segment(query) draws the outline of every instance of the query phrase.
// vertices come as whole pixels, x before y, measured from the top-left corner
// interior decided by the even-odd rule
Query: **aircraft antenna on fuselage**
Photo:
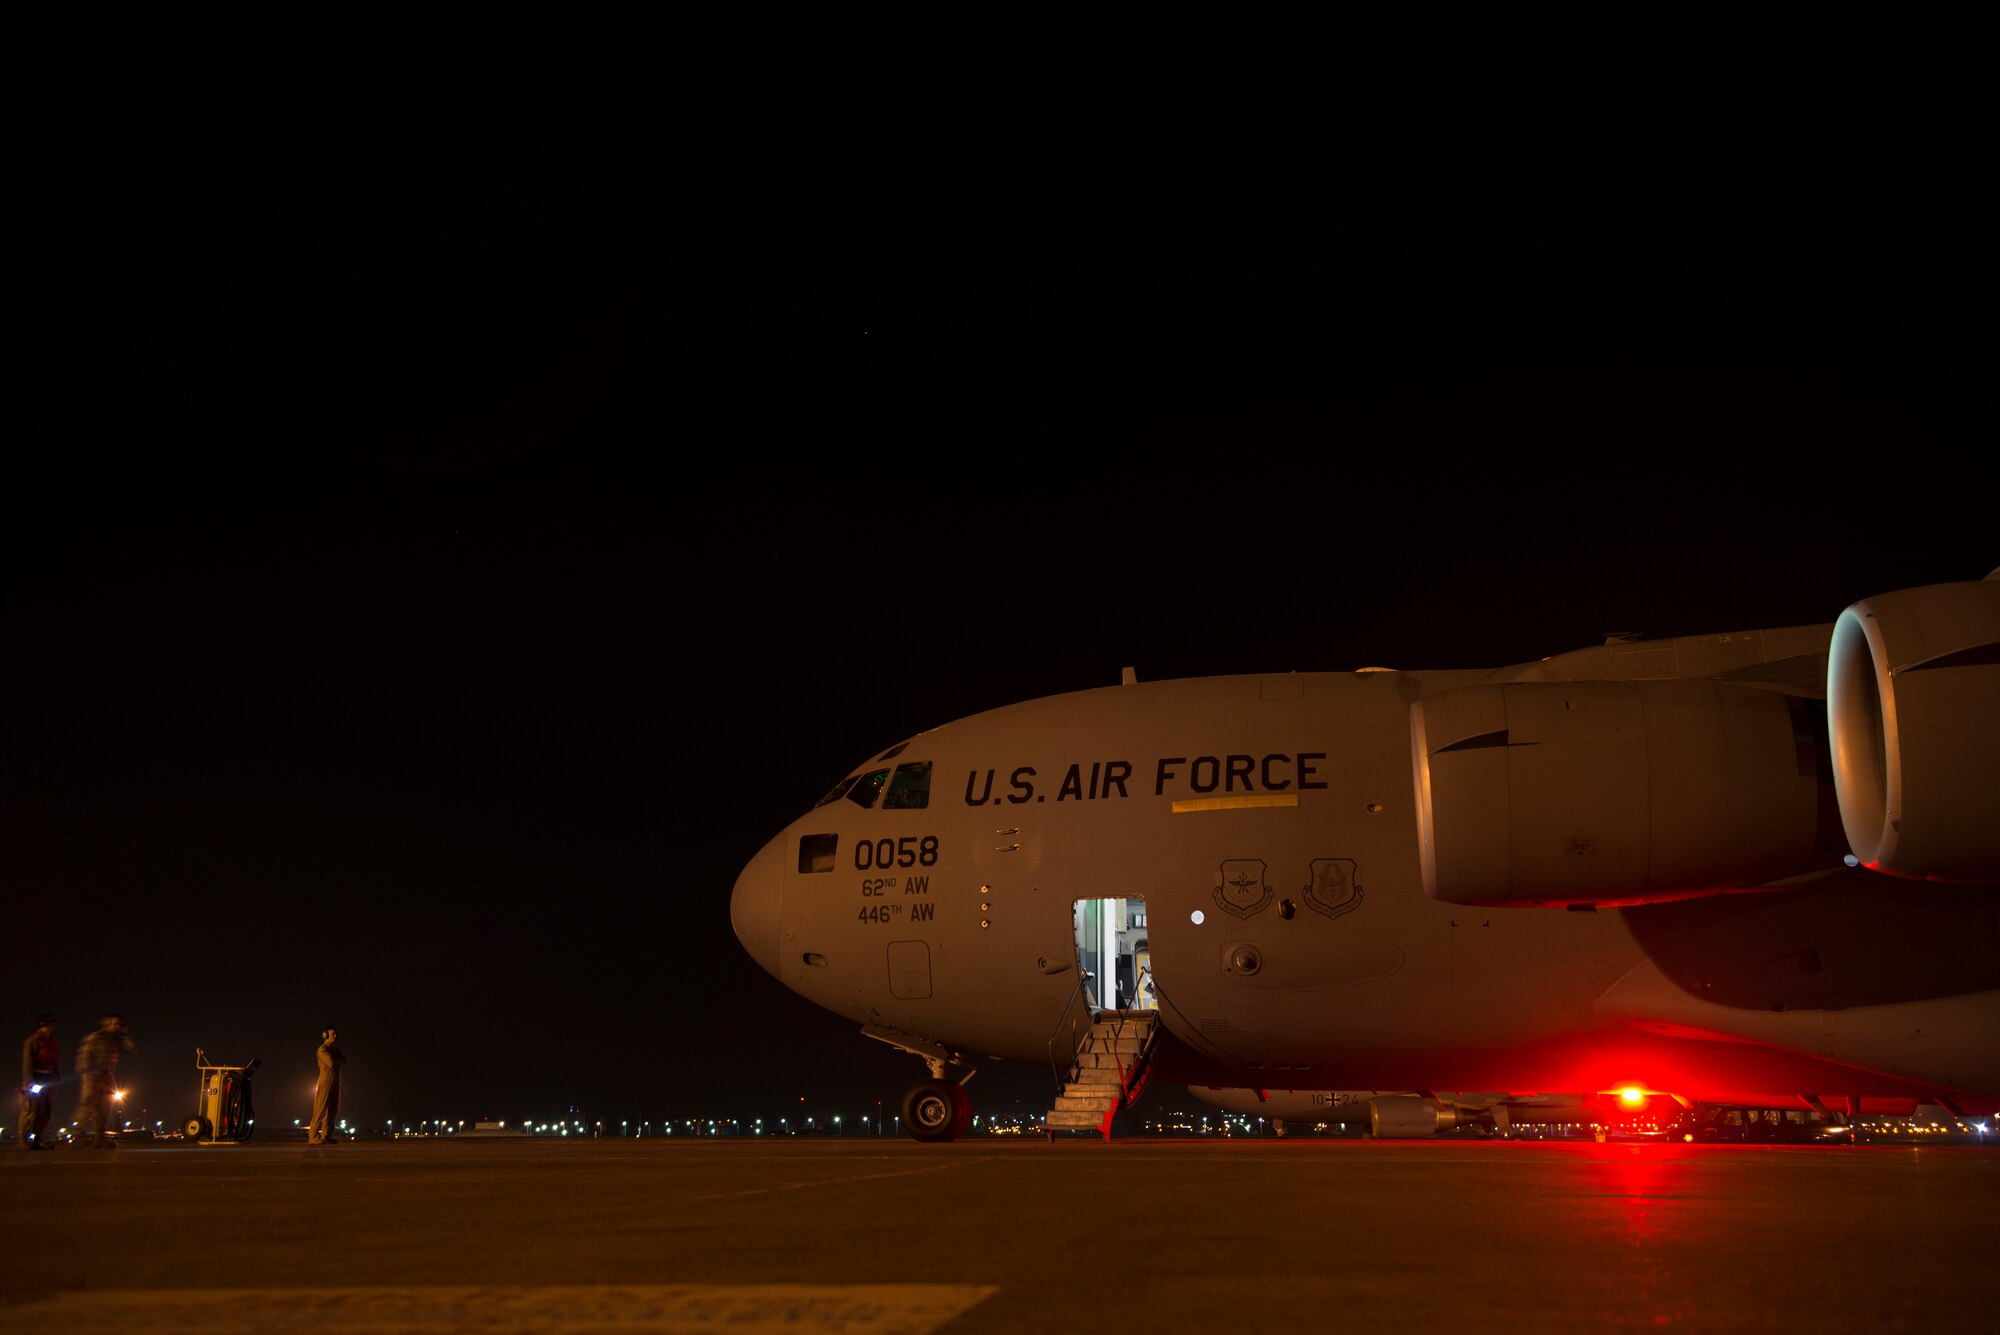
[[[1137,680],[1135,668],[1131,666],[1126,666],[1122,669],[1121,678],[1121,685],[1132,685],[1137,683]]]

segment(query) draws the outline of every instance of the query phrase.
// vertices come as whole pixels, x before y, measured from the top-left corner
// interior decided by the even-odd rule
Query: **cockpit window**
[[[837,800],[844,795],[855,781],[853,775],[843,779],[814,804],[814,809],[824,806]]]
[[[909,741],[900,743],[881,754],[878,758],[878,763],[891,760],[900,755],[908,747]]]
[[[887,768],[868,772],[857,777],[845,795],[848,800],[863,808],[873,808],[881,794],[890,772]]]
[[[912,761],[901,764],[895,770],[883,805],[885,809],[927,809],[932,766],[930,761]]]
[[[843,779],[814,804],[814,810],[844,798],[863,808],[872,810],[880,799],[883,809],[927,809],[932,765],[930,761],[905,762],[894,770],[892,780],[889,768],[873,770]],[[886,786],[887,798],[882,798]]]

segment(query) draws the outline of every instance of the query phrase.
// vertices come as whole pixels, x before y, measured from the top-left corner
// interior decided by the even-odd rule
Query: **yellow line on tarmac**
[[[481,1285],[119,1290],[68,1292],[1,1309],[10,1328],[62,1330],[64,1334],[199,1331],[230,1335],[240,1332],[396,1332],[400,1335],[463,1331],[506,1332],[730,1332],[734,1335],[926,1335],[998,1291],[995,1286],[939,1284],[773,1285]]]

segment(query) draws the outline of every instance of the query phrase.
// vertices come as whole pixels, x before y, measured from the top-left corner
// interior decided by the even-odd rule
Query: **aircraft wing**
[[[2000,578],[1908,589],[1857,602],[1833,624],[1605,645],[1556,656],[1419,698],[1410,708],[1423,885],[1433,899],[1471,907],[1625,906],[1795,887],[1800,867],[1827,866],[1851,847],[1853,862],[1892,876],[1927,882],[2000,883],[2000,830],[1992,797],[2000,788]],[[1826,812],[1817,775],[1831,770],[1839,812]]]

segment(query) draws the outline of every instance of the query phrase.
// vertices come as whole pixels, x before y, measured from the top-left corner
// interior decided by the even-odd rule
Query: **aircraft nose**
[[[731,899],[731,919],[733,930],[747,952],[764,970],[780,978],[779,960],[782,912],[783,872],[782,853],[784,841],[782,836],[766,844],[743,869],[736,880]]]

